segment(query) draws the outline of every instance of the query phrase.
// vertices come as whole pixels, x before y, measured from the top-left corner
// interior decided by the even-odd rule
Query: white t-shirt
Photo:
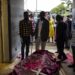
[[[40,37],[40,35],[42,27],[42,22],[44,22],[40,20],[39,22],[38,29],[38,37]]]

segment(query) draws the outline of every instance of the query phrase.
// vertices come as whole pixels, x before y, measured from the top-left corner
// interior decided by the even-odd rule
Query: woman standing
[[[53,43],[54,41],[54,21],[52,17],[51,17],[49,21],[49,38],[53,39],[52,40]]]

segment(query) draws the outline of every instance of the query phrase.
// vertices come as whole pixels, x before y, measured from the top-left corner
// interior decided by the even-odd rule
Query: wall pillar
[[[20,40],[19,29],[19,21],[23,19],[24,7],[24,0],[10,0],[9,5],[10,10],[9,8],[10,11],[9,12],[10,15],[9,16],[10,20],[9,18],[10,26],[10,38],[11,52],[11,56],[12,54],[11,58],[14,59],[15,59],[16,55],[21,51],[21,40],[20,42],[21,38]]]
[[[18,32],[19,28],[19,22],[22,18],[23,19],[24,5],[24,0],[0,0],[0,64],[2,62],[6,63],[4,62],[10,62],[12,59],[13,58],[15,57],[20,49],[19,50],[20,45],[20,41]]]
[[[72,44],[70,45],[75,46],[75,0],[73,0],[72,13],[72,38],[71,42]]]
[[[0,62],[2,62],[2,28],[1,17],[1,0],[0,1]]]
[[[3,53],[2,55],[3,59],[2,57],[3,62],[9,62],[9,57],[10,59],[9,54],[9,36],[8,32],[9,34],[8,29],[8,0],[1,0],[1,9],[2,15],[1,13],[2,17],[1,15],[2,23],[2,46],[3,44],[2,53]]]

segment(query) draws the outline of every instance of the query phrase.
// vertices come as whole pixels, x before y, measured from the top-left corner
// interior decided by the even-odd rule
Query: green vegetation
[[[53,13],[60,14],[64,16],[66,16],[70,14],[71,13],[72,3],[70,0],[66,0],[68,1],[63,2],[56,7],[51,10],[50,12]],[[65,7],[65,5],[66,5],[66,6]]]
[[[51,10],[51,13],[61,14],[65,13],[67,7],[65,7],[64,3],[61,3],[61,4]]]

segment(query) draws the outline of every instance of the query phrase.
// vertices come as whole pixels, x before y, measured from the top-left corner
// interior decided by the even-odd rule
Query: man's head
[[[39,16],[41,20],[45,18],[45,12],[43,11],[41,11]]]
[[[25,12],[24,13],[24,19],[26,20],[27,19],[28,21],[28,16],[29,18],[28,13],[27,11]]]
[[[33,14],[30,14],[29,17],[32,18],[33,18]]]
[[[61,15],[57,15],[56,18],[57,21],[63,21],[63,17]]]
[[[70,20],[70,15],[68,15],[67,18],[67,20]]]

